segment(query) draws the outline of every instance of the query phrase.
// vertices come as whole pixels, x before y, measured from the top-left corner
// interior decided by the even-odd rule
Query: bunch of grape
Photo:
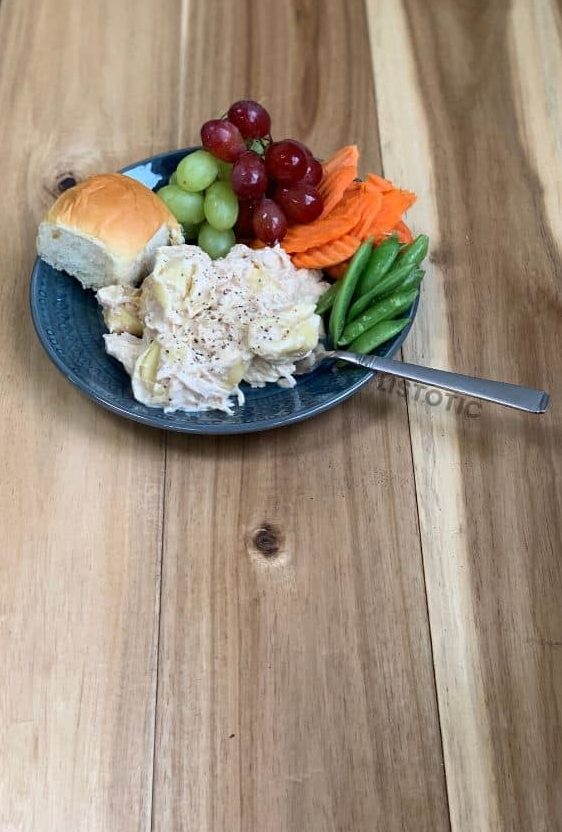
[[[230,165],[224,165],[206,150],[198,150],[184,157],[171,177],[169,183],[158,191],[158,195],[166,204],[178,221],[182,223],[186,239],[196,241],[213,258],[224,257],[236,242],[233,229],[238,216],[238,200],[232,189],[230,182]]]
[[[269,246],[279,241],[285,236],[289,222],[308,223],[319,217],[323,209],[323,201],[317,187],[322,178],[322,166],[307,147],[297,140],[287,139],[275,142],[270,137],[271,120],[268,111],[255,101],[241,100],[231,106],[226,117],[205,122],[200,130],[203,149],[190,154],[181,161],[169,184],[158,192],[179,221],[184,223],[187,239],[197,239],[198,244],[213,257],[224,256],[236,240],[249,240],[256,237]]]

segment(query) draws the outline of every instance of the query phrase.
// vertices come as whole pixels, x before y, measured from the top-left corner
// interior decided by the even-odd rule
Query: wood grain
[[[419,320],[404,350],[407,358],[461,371],[549,388],[555,405],[541,420],[485,406],[479,419],[459,418],[454,412],[409,402],[419,511],[452,826],[453,830],[562,830],[562,745],[560,649],[562,624],[560,408],[562,353],[560,278],[560,109],[552,86],[561,55],[559,11],[553,3],[459,3],[368,0],[368,7],[385,173],[417,189],[422,199],[413,213],[417,226],[433,235],[433,265],[425,285]]]
[[[154,801],[154,830],[308,832],[449,829],[447,814],[405,406],[400,397],[382,397],[374,387],[337,411],[298,427],[243,439],[170,438],[168,444]],[[380,166],[364,8],[360,2],[226,3],[193,4],[189,21],[184,144],[194,142],[200,122],[243,95],[257,97],[271,107],[276,135],[300,135],[325,154],[354,136],[363,149],[365,166]]]
[[[176,90],[156,83],[170,73],[169,55],[178,43],[174,26],[154,27],[161,10],[157,1],[84,4],[55,0],[38,3],[2,3],[0,14],[0,106],[4,114],[0,126],[0,173],[3,191],[0,213],[0,446],[3,450],[0,489],[0,654],[2,658],[2,687],[0,698],[0,827],[3,832],[94,832],[148,829],[150,824],[163,476],[162,436],[110,416],[73,389],[50,364],[34,336],[28,309],[28,277],[34,257],[36,224],[57,191],[59,179],[114,167],[175,142],[175,108],[166,105]],[[135,49],[122,47],[131,38]]]
[[[4,472],[0,482],[0,652],[0,828],[3,832],[120,831],[275,832],[441,832],[555,832],[562,829],[562,519],[562,441],[561,144],[562,16],[554,0],[457,3],[452,0],[292,0],[285,2],[157,0],[5,2],[0,10],[0,162],[3,196],[0,212],[0,445]],[[113,418],[83,398],[50,367],[35,338],[27,310],[27,278],[33,259],[35,226],[62,182],[197,140],[200,122],[250,94],[271,108],[276,135],[298,135],[323,156],[352,138],[362,147],[363,169],[379,170],[420,195],[412,225],[431,234],[432,254],[418,319],[403,352],[414,361],[548,388],[554,405],[541,420],[485,406],[471,419],[411,391],[407,401],[374,386],[333,412],[288,430],[237,439],[171,438]]]

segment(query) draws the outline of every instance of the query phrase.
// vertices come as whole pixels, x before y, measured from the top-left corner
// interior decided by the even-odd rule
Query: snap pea
[[[319,299],[316,306],[316,314],[323,315],[332,308],[335,298],[341,287],[341,281],[338,281],[331,286]]]
[[[391,319],[410,308],[418,293],[416,289],[404,292],[399,291],[373,305],[360,316],[346,325],[337,345],[346,345],[351,343],[377,323]]]
[[[409,323],[410,318],[401,318],[401,319],[386,321],[381,321],[363,333],[350,344],[349,351],[358,354],[366,355],[370,353],[379,346],[393,338]]]
[[[398,288],[406,277],[413,271],[415,267],[407,263],[406,265],[394,267],[371,291],[361,296],[352,304],[347,317],[347,321],[353,320],[373,304],[374,300]]]
[[[400,243],[396,236],[391,236],[376,247],[374,249],[358,284],[356,293],[358,296],[364,294],[372,289],[384,276],[390,270],[400,251]]]
[[[372,238],[368,238],[357,250],[351,261],[349,266],[341,282],[341,289],[337,292],[332,309],[329,324],[329,330],[333,344],[337,344],[344,327],[346,314],[350,304],[358,281],[364,269],[372,251]]]
[[[421,283],[425,273],[423,269],[416,268],[406,276],[398,288],[399,289],[394,289],[382,296],[381,299],[386,298],[398,291],[402,292],[417,288]]]
[[[407,263],[413,266],[418,266],[427,255],[429,244],[429,237],[424,234],[420,234],[415,240],[404,248],[399,254],[397,258],[397,265],[404,265]]]

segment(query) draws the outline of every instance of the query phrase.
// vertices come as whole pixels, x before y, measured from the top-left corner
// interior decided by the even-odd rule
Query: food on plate
[[[109,286],[97,293],[110,333],[104,336],[107,352],[119,360],[131,376],[134,397],[147,406],[164,408],[167,412],[217,409],[233,413],[233,398],[241,404],[245,400],[240,384],[243,380],[253,387],[260,387],[271,381],[292,387],[297,366],[317,348],[322,329],[321,317],[315,311],[317,301],[327,287],[319,272],[295,268],[286,252],[278,246],[255,250],[238,243],[225,257],[212,260],[199,246],[187,245],[159,248],[154,269],[140,289]]]
[[[230,106],[227,114],[229,121],[237,127],[245,139],[258,139],[266,136],[270,133],[271,125],[270,115],[264,107],[257,102],[250,100],[242,100],[236,102]]]
[[[357,249],[370,236],[379,244],[392,233],[399,244],[409,244],[413,237],[402,216],[415,201],[415,194],[398,188],[379,174],[369,173],[364,181],[358,179],[359,150],[355,145],[343,146],[321,165],[307,146],[295,139],[272,140],[270,115],[257,101],[243,100],[232,104],[226,117],[207,121],[201,127],[202,149],[184,157],[173,176],[175,185],[193,192],[203,192],[214,187],[217,179],[230,183],[231,190],[217,193],[216,208],[212,216],[206,212],[207,224],[219,231],[233,227],[237,242],[273,244],[280,242],[297,267],[325,269],[332,278],[341,279]],[[213,257],[223,256],[223,247],[206,248],[208,237],[194,219],[183,219],[181,200],[177,199],[178,210],[174,207],[174,194],[166,190],[167,186],[158,191],[179,220],[185,224],[187,239],[193,239]]]
[[[235,161],[246,149],[246,145],[243,137],[238,128],[227,119],[213,119],[204,123],[201,128],[201,139],[204,147],[220,160],[231,163]]]
[[[357,288],[360,295],[364,294],[371,290],[375,285],[390,269],[397,257],[400,251],[400,243],[397,236],[393,235],[382,242],[375,248],[363,273]]]
[[[254,210],[252,222],[254,231],[259,240],[268,245],[272,245],[284,236],[286,232],[287,224],[285,216],[281,208],[271,199],[267,198],[262,198]]]
[[[197,150],[183,158],[178,165],[176,172],[176,183],[182,188],[191,192],[199,192],[203,191],[214,182],[218,175],[219,171],[219,164],[213,155],[204,150]]]
[[[325,269],[336,279],[343,275],[351,257],[366,238],[373,237],[378,244],[395,232],[400,240],[409,240],[411,235],[403,220],[403,215],[415,201],[415,194],[397,188],[389,181],[375,174],[369,174],[364,182],[357,181],[357,167],[358,153],[355,145],[339,149],[323,166],[324,176],[318,188],[324,199],[324,210],[317,220],[306,225],[298,224],[291,226],[281,244],[290,253],[296,266]]]
[[[233,165],[231,173],[231,179],[232,187],[234,191],[240,199],[245,201],[254,200],[260,197],[265,193],[268,182],[265,162],[259,154],[251,150],[248,150],[241,154]]]
[[[342,286],[342,282],[335,282],[326,290],[317,303],[316,312],[322,316],[330,310],[334,304],[335,298]]]
[[[85,288],[97,288],[113,284],[128,285],[133,284],[150,271],[154,261],[155,250],[160,246],[180,243],[183,239],[181,227],[172,213],[152,191],[137,181],[120,174],[103,174],[93,176],[64,192],[55,202],[39,227],[37,242],[38,254],[53,268],[64,271],[77,278]]]
[[[141,318],[140,305],[142,294],[141,289],[119,285],[113,285],[101,288],[98,292],[98,300],[103,297],[103,314],[105,323],[110,332],[119,334],[125,332],[138,337],[142,336],[144,329]]]
[[[393,234],[397,236],[400,243],[404,245],[410,244],[414,239],[413,235],[410,229],[404,221],[399,221],[393,230]]]
[[[95,287],[109,333],[104,335],[106,351],[120,361],[131,378],[134,397],[141,403],[170,412],[218,409],[231,414],[235,404],[244,402],[243,381],[255,388],[270,382],[293,387],[296,373],[311,371],[320,339],[332,346],[367,354],[398,334],[409,322],[408,312],[416,303],[424,273],[420,266],[428,251],[427,235],[413,236],[403,217],[417,197],[376,173],[358,179],[359,151],[355,145],[344,145],[322,164],[305,144],[295,139],[272,140],[270,115],[260,103],[243,99],[232,104],[226,117],[206,121],[201,127],[202,148],[185,155],[157,194],[120,173],[95,176],[62,194],[38,230],[38,252],[48,263],[77,277],[85,287]]]
[[[359,153],[356,145],[341,147],[329,160],[322,165],[323,175],[319,190],[324,201],[324,213],[329,214],[341,200],[347,190],[358,177],[358,169]]]
[[[395,337],[406,327],[410,320],[409,318],[400,318],[402,319],[382,321],[366,331],[350,344],[350,351],[359,354],[365,355],[371,353],[378,347]]]
[[[345,323],[345,317],[360,277],[372,253],[372,249],[371,240],[368,240],[360,246],[352,259],[345,278],[339,291],[335,297],[330,317],[329,325],[331,338],[334,344],[339,344],[340,336],[343,330]]]
[[[339,345],[346,345],[350,344],[366,331],[382,321],[389,320],[396,317],[410,308],[416,299],[417,295],[417,289],[405,291],[399,291],[381,300],[370,307],[363,313],[348,323],[343,330],[338,340]]]
[[[423,278],[424,272],[419,266],[428,250],[428,239],[426,235],[420,235],[408,245],[402,247],[394,235],[377,245],[368,240],[361,244],[352,258],[342,279],[332,284],[317,301],[316,312],[325,318],[332,344],[336,347],[348,346],[351,351],[363,353],[370,352],[400,332],[408,324],[409,318],[397,319],[399,315],[411,309],[419,296],[418,288]]]
[[[429,247],[429,237],[424,234],[420,234],[411,244],[403,248],[399,254],[397,260],[399,264],[419,265],[427,255]]]
[[[207,225],[219,232],[234,227],[237,242],[250,242],[255,238],[267,245],[273,245],[283,239],[291,222],[306,224],[318,218],[324,210],[324,199],[319,189],[323,175],[323,167],[306,145],[294,139],[271,140],[271,117],[263,106],[253,100],[240,100],[231,105],[226,117],[206,121],[201,128],[202,149],[191,153],[182,160],[170,179],[170,184],[202,195],[206,205],[209,191],[216,187],[216,180],[230,184],[230,190],[216,190],[211,211],[205,211]],[[157,192],[183,224],[187,240],[194,240],[213,258],[225,256],[223,247],[214,245],[214,236],[191,218],[184,219],[183,205],[177,194],[168,190],[169,184]]]
[[[275,192],[275,199],[284,212],[288,220],[295,222],[305,223],[314,221],[321,215],[324,207],[321,197],[317,189],[311,184],[302,181],[288,186],[279,186]]]
[[[402,285],[403,281],[408,277],[415,267],[407,264],[405,266],[399,265],[394,268],[378,283],[370,290],[358,296],[349,310],[349,318],[353,320],[373,303],[377,299],[395,290]]]
[[[158,195],[162,199],[179,222],[183,225],[197,226],[205,220],[204,199],[201,193],[187,191],[176,184],[169,184],[160,189]]]
[[[209,223],[204,223],[199,232],[198,237],[198,241],[200,248],[212,257],[213,259],[226,256],[236,242],[234,232],[230,229],[222,231],[214,228]]]
[[[233,228],[236,222],[238,215],[238,202],[230,184],[224,181],[217,181],[212,184],[206,192],[204,200],[204,210],[205,218],[209,224],[216,230],[223,231]]]

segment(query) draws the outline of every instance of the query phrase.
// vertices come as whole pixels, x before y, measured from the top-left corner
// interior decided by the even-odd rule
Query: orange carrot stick
[[[350,233],[362,240],[366,239],[369,235],[369,231],[376,219],[382,207],[383,195],[378,188],[368,181],[364,186],[364,194],[361,203],[361,215],[356,226],[354,226]]]
[[[358,176],[358,165],[359,153],[356,145],[349,145],[341,148],[332,155],[323,165],[323,178],[317,187],[324,201],[324,208],[321,216],[325,216],[332,211],[341,199],[346,189]]]
[[[379,240],[394,228],[402,218],[403,213],[416,201],[416,195],[410,192],[396,189],[382,194],[382,206],[372,225],[369,230],[369,234],[374,236],[375,240]]]
[[[412,242],[414,238],[412,233],[409,227],[403,220],[397,223],[394,229],[397,235],[400,242],[404,244],[408,244]]]
[[[339,149],[326,161],[322,164],[324,176],[329,173],[340,168],[350,166],[354,167],[357,169],[359,157],[359,152],[356,145],[348,145]]]
[[[361,240],[353,235],[348,234],[340,238],[329,242],[320,247],[315,248],[295,254],[292,258],[294,265],[301,268],[325,268],[341,262],[353,255],[361,243]]]
[[[390,191],[394,189],[392,182],[376,174],[370,173],[366,179],[373,184],[383,193]]]

